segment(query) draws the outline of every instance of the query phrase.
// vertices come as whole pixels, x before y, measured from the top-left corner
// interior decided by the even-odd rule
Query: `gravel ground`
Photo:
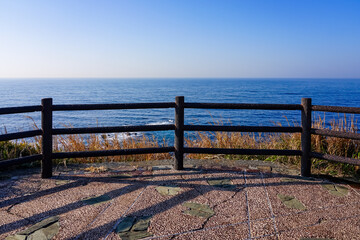
[[[290,239],[313,238],[342,239],[357,239],[360,234],[360,192],[358,184],[332,183],[325,179],[313,178],[302,178],[296,175],[294,170],[284,170],[282,166],[251,161],[232,162],[225,167],[222,161],[212,162],[208,161],[186,162],[188,168],[181,171],[172,170],[167,161],[133,165],[112,163],[104,164],[94,164],[91,172],[84,170],[89,166],[81,165],[58,168],[51,179],[41,179],[37,171],[29,173],[16,171],[4,173],[0,181],[0,240],[13,235],[49,217],[60,216],[59,223],[60,227],[54,239],[122,239],[116,227],[127,219],[134,219],[126,234],[140,234],[134,224],[144,217],[150,216],[150,222],[140,227],[149,237],[144,239]],[[97,173],[96,168],[103,166]]]

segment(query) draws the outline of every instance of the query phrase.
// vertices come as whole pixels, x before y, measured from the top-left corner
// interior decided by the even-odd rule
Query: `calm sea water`
[[[0,84],[0,107],[35,105],[40,105],[41,99],[51,97],[54,104],[107,103],[152,102],[173,102],[176,96],[185,96],[185,101],[190,102],[260,103],[300,104],[302,97],[312,97],[314,105],[331,105],[360,107],[360,79],[345,80],[341,79],[80,79],[59,79],[53,80],[35,79],[11,80],[1,79]],[[166,124],[174,122],[174,109],[155,109],[153,110],[121,110],[54,112],[54,127],[62,127],[66,125],[77,127],[104,126],[136,125],[149,124]],[[224,124],[239,125],[253,125],[272,126],[278,123],[285,125],[300,124],[300,111],[229,110],[213,110],[185,109],[186,124],[203,124],[220,121]],[[40,113],[25,113],[27,114],[0,115],[0,123],[1,131],[14,132],[20,130],[28,130],[33,128],[34,123],[40,126]],[[325,118],[329,120],[339,117],[339,115],[327,113]],[[172,138],[171,132],[163,132],[156,135]]]

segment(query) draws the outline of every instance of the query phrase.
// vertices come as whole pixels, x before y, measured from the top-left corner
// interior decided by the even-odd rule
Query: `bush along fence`
[[[324,154],[311,151],[311,134],[318,135],[343,138],[356,140],[360,140],[360,134],[321,129],[311,128],[312,111],[360,114],[360,108],[316,105],[312,105],[311,98],[303,98],[300,104],[258,104],[236,103],[184,103],[184,97],[179,96],[175,98],[175,102],[147,103],[105,104],[52,105],[52,98],[42,99],[41,105],[33,106],[0,108],[0,115],[33,112],[41,112],[41,129],[37,130],[19,132],[0,135],[0,141],[5,141],[38,136],[42,137],[42,153],[35,155],[0,161],[0,167],[10,166],[35,161],[41,160],[41,178],[52,178],[52,159],[91,157],[163,153],[174,152],[174,169],[179,170],[183,169],[183,157],[185,153],[216,154],[257,155],[270,155],[301,156],[301,176],[311,176],[311,157],[331,161],[356,165],[360,165],[360,160],[346,157]],[[107,110],[126,109],[150,109],[152,108],[175,108],[175,124],[159,125],[151,125],[104,127],[74,128],[53,128],[53,111]],[[73,152],[53,152],[52,136],[57,135],[107,133],[155,131],[168,131],[170,130],[175,132],[174,146],[166,147],[127,149]],[[184,147],[184,131],[258,132],[287,133],[301,133],[301,150],[255,149],[208,148],[194,148]],[[184,112],[185,108],[202,109],[239,109],[266,110],[294,110],[301,111],[301,127],[263,126],[227,126],[205,125],[184,125]]]

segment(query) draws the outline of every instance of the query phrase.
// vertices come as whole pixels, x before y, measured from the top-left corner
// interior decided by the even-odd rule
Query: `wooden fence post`
[[[301,103],[302,107],[301,116],[301,123],[302,127],[301,142],[302,153],[301,162],[301,176],[307,177],[311,176],[311,124],[312,114],[311,109],[312,103],[311,98],[302,98]]]
[[[184,151],[183,153],[184,139],[184,97],[182,96],[177,96],[175,99],[175,137],[174,141],[175,153],[175,161],[174,168],[177,170],[182,170],[183,168],[183,157]]]
[[[52,122],[52,98],[46,98],[42,100],[41,122],[42,128],[42,155],[41,176],[43,178],[48,178],[52,177]]]

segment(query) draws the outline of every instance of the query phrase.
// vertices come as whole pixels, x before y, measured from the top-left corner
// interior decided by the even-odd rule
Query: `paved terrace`
[[[328,239],[360,239],[360,190],[354,185],[334,183],[322,179],[308,178],[273,171],[267,166],[250,167],[246,166],[228,167],[191,166],[183,171],[176,171],[166,167],[117,166],[110,168],[90,168],[93,172],[68,168],[56,172],[52,179],[40,179],[39,174],[13,175],[6,179],[3,172],[0,182],[0,239],[168,239]]]

